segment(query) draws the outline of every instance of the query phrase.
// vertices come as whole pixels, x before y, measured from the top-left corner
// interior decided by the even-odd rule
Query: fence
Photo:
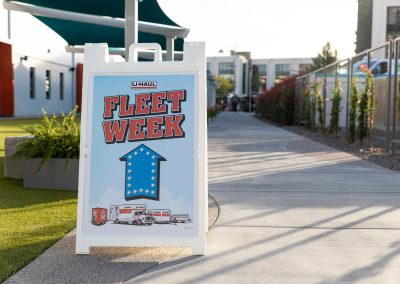
[[[347,137],[349,137],[349,123],[351,87],[356,87],[361,94],[363,93],[367,82],[366,70],[370,71],[372,75],[372,86],[375,91],[375,99],[369,102],[373,104],[368,106],[371,112],[365,120],[366,128],[373,129],[373,135],[382,141],[387,152],[395,153],[400,150],[399,139],[399,115],[400,109],[399,107],[398,96],[400,85],[400,76],[398,76],[400,71],[400,37],[393,42],[388,42],[381,46],[365,51],[347,59],[338,61],[305,75],[297,77],[296,84],[296,99],[298,112],[297,113],[299,121],[305,123],[307,114],[306,106],[303,99],[312,87],[319,89],[323,99],[322,105],[324,118],[322,117],[323,126],[327,127],[330,120],[330,110],[332,106],[332,90],[341,86],[342,92],[341,109],[339,121],[339,126],[344,129]],[[368,68],[363,71],[364,66]]]

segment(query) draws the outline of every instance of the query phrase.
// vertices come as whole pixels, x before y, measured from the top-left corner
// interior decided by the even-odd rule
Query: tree
[[[313,63],[311,67],[312,70],[316,70],[330,64],[335,62],[338,60],[337,55],[337,50],[332,51],[330,42],[328,42],[322,47],[322,52],[318,54],[318,56],[312,59]]]
[[[251,86],[251,91],[254,92],[258,92],[260,88],[261,84],[259,72],[258,66],[256,65],[252,65],[252,69]]]
[[[233,90],[234,89],[234,85],[232,81],[222,76],[216,76],[215,81],[216,79],[217,89],[217,96],[219,97],[223,97]]]

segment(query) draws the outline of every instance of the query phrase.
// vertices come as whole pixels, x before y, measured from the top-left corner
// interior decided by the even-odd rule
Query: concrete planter
[[[33,136],[23,136],[19,137],[6,137],[5,140],[5,146],[4,169],[4,177],[8,177],[12,178],[21,179],[23,178],[23,170],[25,162],[25,160],[20,158],[13,158],[13,156],[16,150],[17,145],[22,142],[29,139],[33,139]]]
[[[26,159],[23,172],[23,186],[29,188],[61,189],[68,190],[78,190],[79,163],[79,159],[70,159],[68,164],[65,169],[65,159],[51,159],[45,162],[41,169],[37,172],[41,159],[36,158],[34,159]]]

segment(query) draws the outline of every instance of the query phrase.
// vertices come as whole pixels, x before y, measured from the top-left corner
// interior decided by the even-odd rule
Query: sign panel
[[[85,46],[84,95],[82,118],[79,194],[78,206],[77,253],[89,253],[91,246],[187,246],[192,248],[194,254],[205,254],[206,206],[206,154],[205,67],[204,44],[190,43],[185,45],[184,62],[162,62],[156,57],[154,62],[145,62],[107,63],[107,45]],[[138,44],[132,46],[130,54],[134,54],[137,48],[154,48],[160,54],[158,45]]]

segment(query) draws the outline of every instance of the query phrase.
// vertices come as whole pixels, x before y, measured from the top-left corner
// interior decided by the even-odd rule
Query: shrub
[[[366,79],[365,86],[360,98],[359,107],[358,124],[359,122],[359,139],[362,144],[363,139],[368,135],[370,138],[374,125],[375,107],[376,105],[375,100],[375,90],[374,85],[372,79],[372,72],[365,66],[361,66],[361,70],[365,73]]]
[[[325,113],[323,101],[323,98],[320,91],[320,87],[319,83],[315,82],[313,86],[313,94],[316,104],[316,108],[318,112],[318,126],[321,133],[325,133]]]
[[[256,103],[255,112],[258,116],[259,115],[264,118],[283,125],[292,125],[294,121],[295,98],[296,78],[295,76],[291,76],[283,79],[273,87],[267,91],[261,94]]]
[[[342,90],[341,87],[340,82],[336,81],[335,86],[332,91],[333,96],[332,101],[331,110],[330,117],[331,115],[329,132],[331,135],[335,135],[335,137],[336,137],[339,130],[339,121],[341,109],[341,106],[340,106],[342,98],[341,94]]]
[[[353,143],[355,142],[356,138],[356,124],[358,108],[359,98],[359,91],[357,87],[357,79],[353,78],[351,85],[350,101],[349,106],[349,125],[348,142],[352,144]]]
[[[305,125],[306,129],[310,129],[312,128],[312,124],[311,105],[311,97],[309,87],[305,88],[303,98],[304,109],[305,117]]]
[[[215,107],[207,107],[207,118],[211,118],[212,119],[216,118],[217,114],[218,114],[218,110],[217,106],[213,106]]]
[[[17,150],[13,157],[28,158],[41,158],[40,164],[38,170],[41,168],[46,161],[52,158],[59,158],[66,159],[66,166],[70,158],[71,159],[79,158],[80,142],[80,126],[76,119],[77,106],[66,116],[63,112],[60,119],[55,115],[48,117],[45,111],[42,109],[43,115],[42,123],[39,124],[24,125],[20,127],[35,137],[34,138],[26,140],[17,145]]]
[[[311,130],[315,130],[317,125],[316,120],[317,101],[317,97],[319,92],[317,83],[316,82],[313,86],[313,91],[311,94],[307,89],[304,97],[305,101],[305,117],[306,121],[305,122],[305,126],[306,128]]]

